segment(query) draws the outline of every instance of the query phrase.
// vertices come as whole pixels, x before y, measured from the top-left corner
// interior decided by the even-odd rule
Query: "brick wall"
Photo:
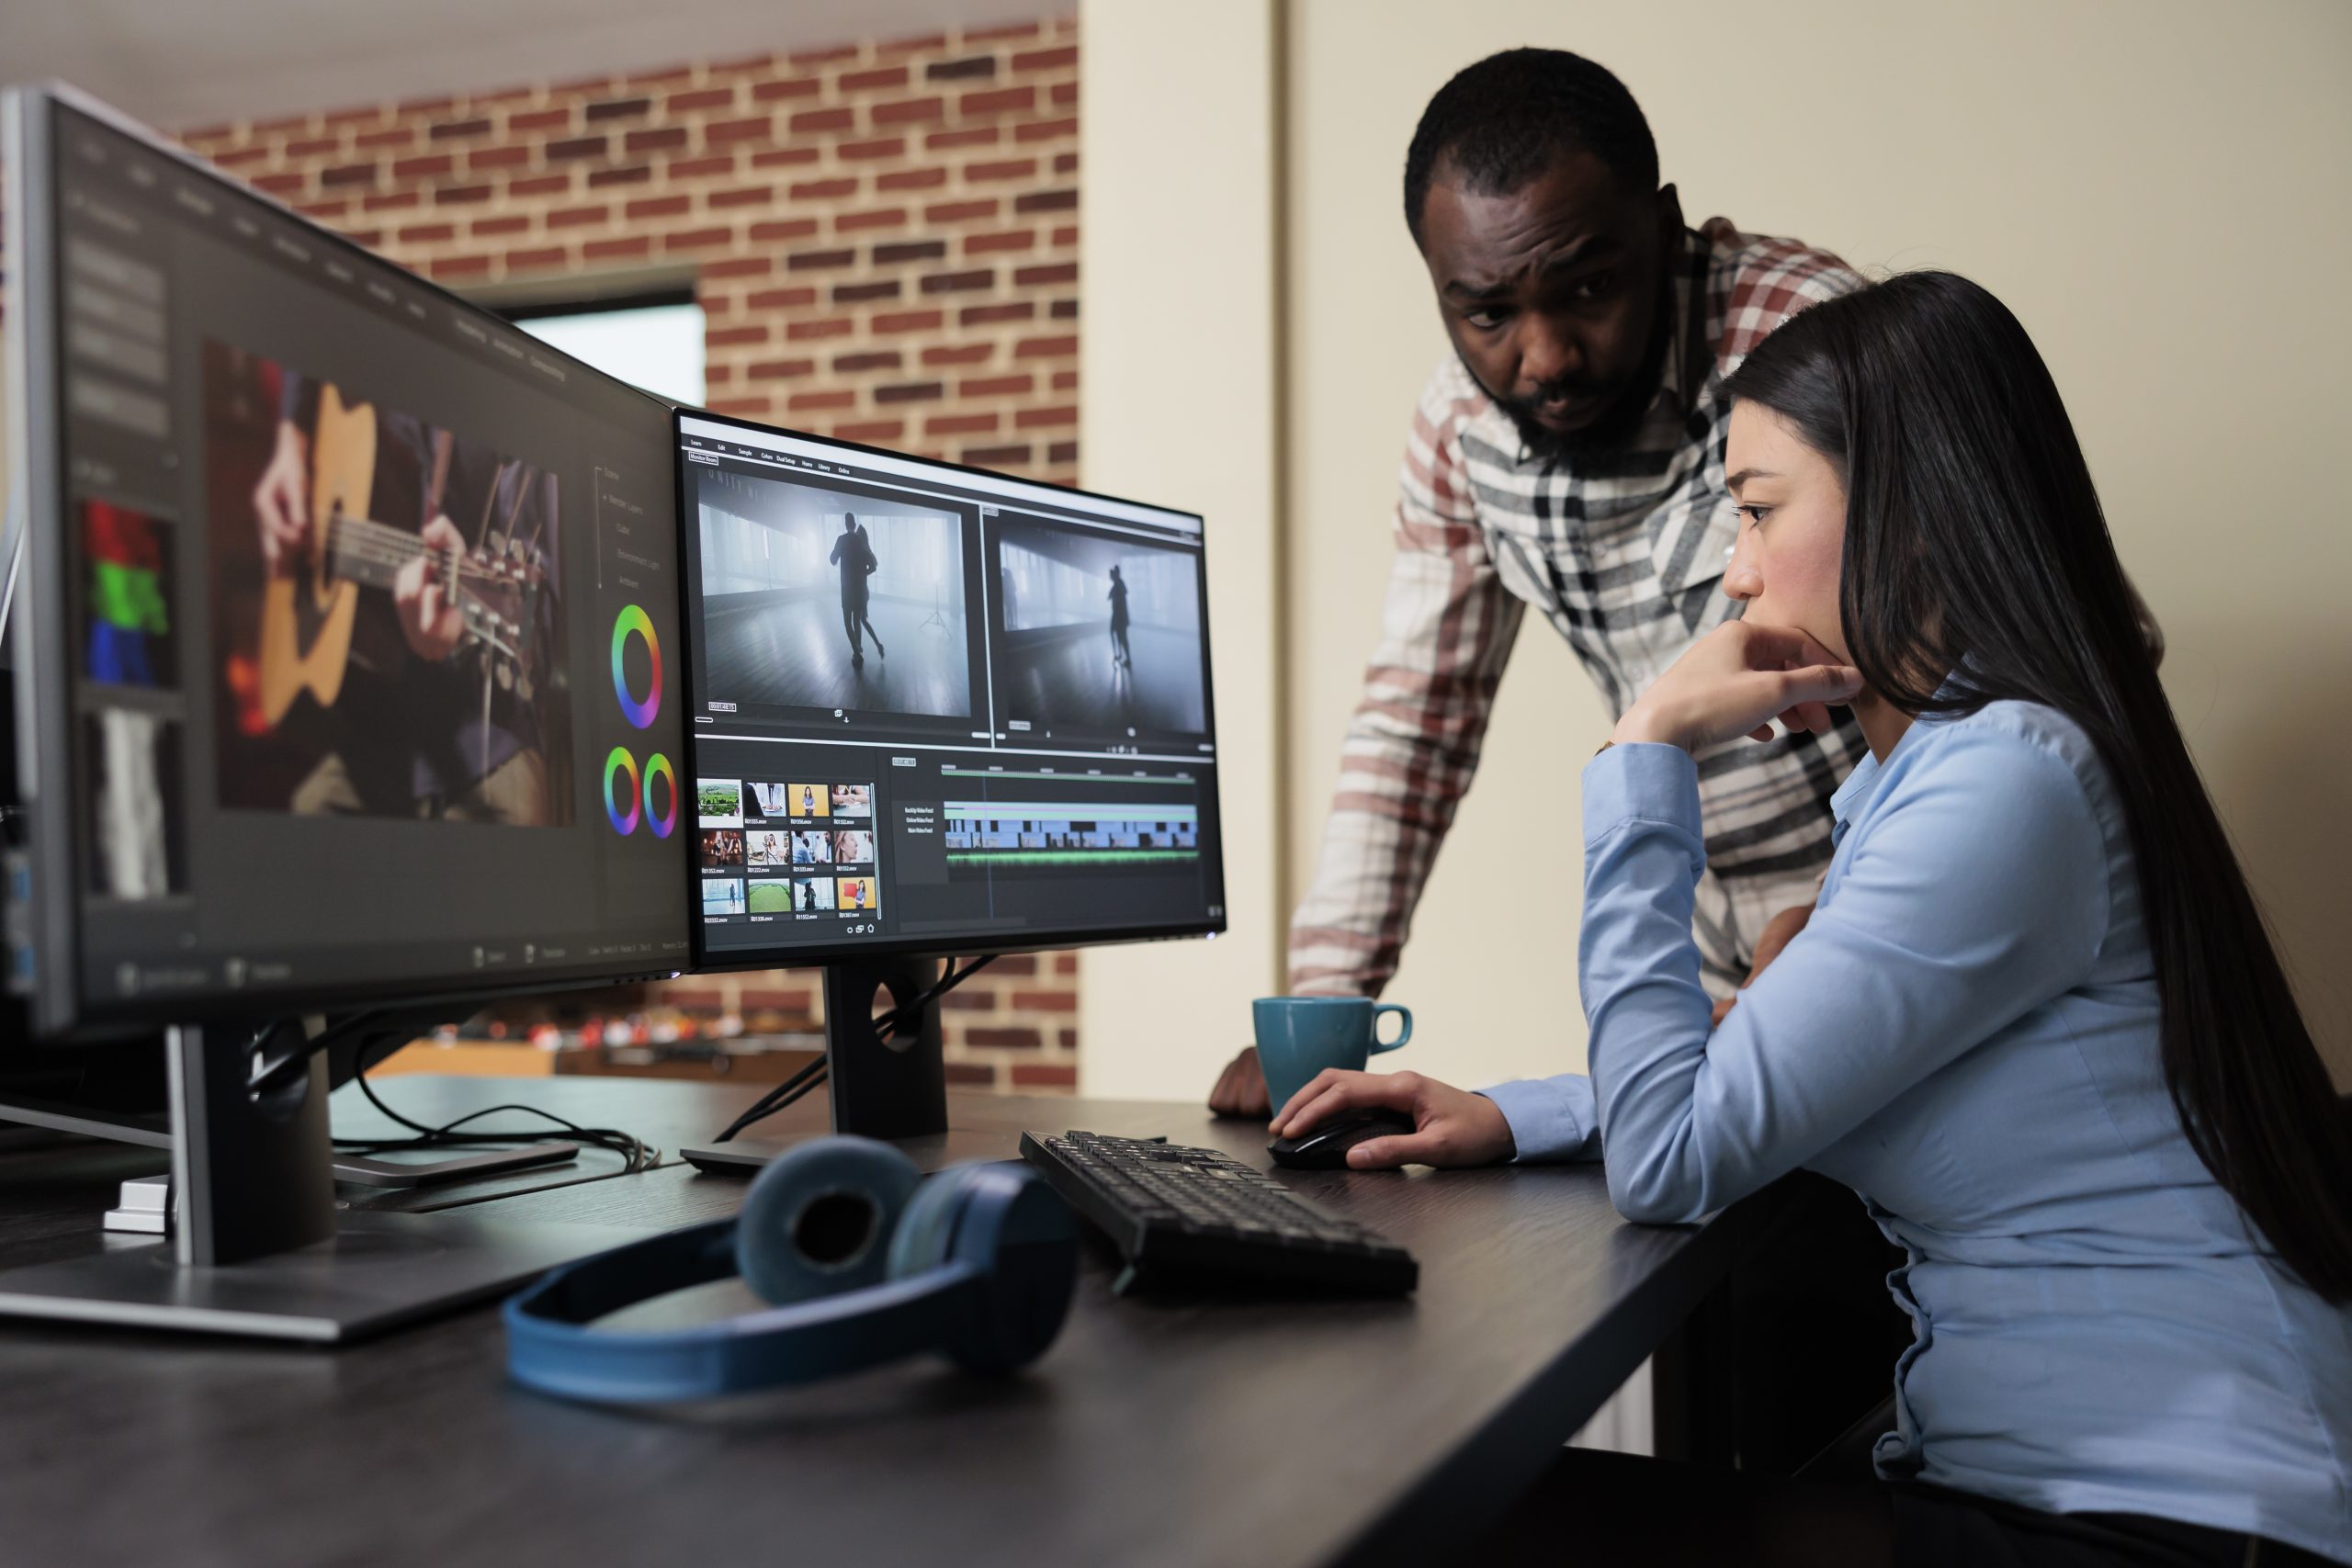
[[[665,66],[639,73],[206,128],[184,133],[191,150],[382,254],[457,289],[535,279],[560,297],[567,280],[676,271],[706,310],[709,406],[820,433],[1071,483],[1078,465],[1078,37],[1074,17],[965,32]],[[1061,954],[1003,959],[945,1000],[949,1054],[956,1082],[1028,1089],[1075,1087],[1076,960]],[[782,972],[679,981],[665,996],[693,1014],[737,1014],[759,1028],[808,1027],[818,1016],[814,975]]]

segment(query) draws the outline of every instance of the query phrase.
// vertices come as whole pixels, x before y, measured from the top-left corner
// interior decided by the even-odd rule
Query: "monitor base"
[[[208,1267],[178,1263],[171,1242],[111,1242],[99,1253],[0,1271],[0,1316],[329,1344],[347,1343],[506,1292],[548,1269],[655,1235],[640,1227],[514,1222],[449,1212],[423,1214],[346,1211],[330,1240],[238,1263]]]

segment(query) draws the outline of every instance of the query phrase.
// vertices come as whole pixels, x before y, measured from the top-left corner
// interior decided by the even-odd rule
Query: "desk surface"
[[[480,1308],[341,1351],[0,1323],[0,1506],[12,1560],[104,1564],[161,1562],[489,1563],[607,1562],[1320,1563],[1429,1553],[1515,1495],[1760,1233],[1770,1192],[1693,1227],[1634,1227],[1614,1214],[1596,1168],[1444,1173],[1280,1173],[1308,1198],[1385,1231],[1420,1258],[1421,1289],[1396,1302],[1113,1298],[1115,1256],[1091,1238],[1073,1314],[1058,1343],[1030,1373],[1002,1383],[962,1377],[932,1358],[799,1390],[687,1409],[622,1413],[544,1400],[506,1384],[497,1314]],[[382,1091],[405,1111],[435,1121],[508,1098],[638,1132],[669,1149],[709,1135],[754,1089],[667,1082],[405,1077]],[[1262,1130],[1179,1105],[956,1095],[950,1113],[958,1128],[1159,1134],[1264,1164]],[[745,1184],[676,1168],[494,1199],[501,1215],[618,1224],[682,1224],[732,1213]],[[0,1164],[0,1259],[24,1261],[94,1227],[117,1172],[21,1156]],[[673,1317],[752,1305],[731,1282],[674,1299]],[[779,1117],[779,1130],[821,1128],[821,1095]]]

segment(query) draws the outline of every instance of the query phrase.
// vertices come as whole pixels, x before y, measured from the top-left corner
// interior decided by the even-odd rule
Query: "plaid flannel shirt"
[[[1288,951],[1295,993],[1377,994],[1394,973],[1431,863],[1474,774],[1497,689],[1526,606],[1533,605],[1563,636],[1617,715],[1699,637],[1740,610],[1721,587],[1738,522],[1724,481],[1729,401],[1722,384],[1748,351],[1797,310],[1856,288],[1862,280],[1836,257],[1787,240],[1743,234],[1719,217],[1687,233],[1674,278],[1676,319],[1658,391],[1638,434],[1623,454],[1569,470],[1527,454],[1513,424],[1450,355],[1429,378],[1411,425],[1402,474],[1382,634],[1342,749],[1340,774],[1313,885],[1294,918]],[[1866,750],[1850,716],[1830,735],[1790,734],[1765,744],[1741,739],[1699,756],[1708,866],[1700,886],[1694,928],[1708,990],[1724,996],[1745,977],[1759,928],[1779,908],[1809,902],[1831,852],[1829,795]]]

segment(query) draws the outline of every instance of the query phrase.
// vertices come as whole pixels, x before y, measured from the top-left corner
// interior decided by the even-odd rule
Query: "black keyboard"
[[[1171,1280],[1275,1281],[1354,1292],[1389,1294],[1413,1291],[1419,1265],[1408,1251],[1354,1222],[1325,1213],[1262,1173],[1216,1151],[1073,1131],[1057,1137],[1023,1134],[1021,1154],[1079,1213],[1108,1235],[1129,1265],[1115,1290]]]

